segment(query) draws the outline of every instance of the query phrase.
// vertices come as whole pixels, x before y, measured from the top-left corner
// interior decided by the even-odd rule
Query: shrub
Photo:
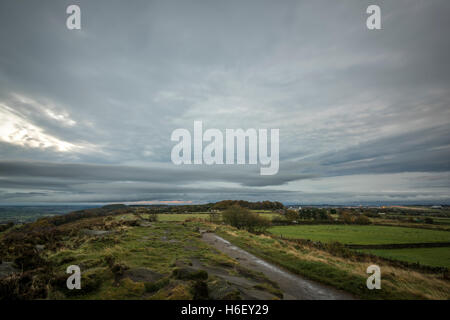
[[[366,216],[361,214],[362,215],[357,216],[354,222],[356,224],[364,225],[371,224],[371,223],[370,219]]]
[[[349,224],[353,223],[353,221],[352,217],[349,213],[345,212],[341,212],[343,213],[340,213],[339,220],[347,224]]]
[[[16,273],[10,275],[1,279],[0,280],[0,300],[20,300],[41,299],[45,299],[47,296],[47,284],[52,279],[50,270],[27,271],[20,274]]]
[[[33,270],[47,265],[47,262],[42,258],[39,255],[35,249],[32,245],[27,244],[16,250],[19,252],[18,256],[14,260],[15,266],[22,270]]]
[[[14,223],[13,222],[9,222],[5,224],[0,224],[0,232],[6,231],[8,229],[14,226]]]
[[[19,279],[20,275],[14,274],[7,277],[0,279],[0,300],[16,300],[21,298],[21,295],[19,285]]]
[[[298,212],[297,212],[293,210],[287,210],[285,214],[286,221],[287,219],[289,222],[293,222],[298,220],[299,219],[299,215]]]
[[[193,285],[191,291],[192,291],[193,299],[196,300],[204,300],[208,299],[209,294],[208,289],[207,283],[204,281],[196,281]]]
[[[331,242],[326,244],[325,245],[325,249],[330,253],[333,255],[342,257],[347,258],[351,257],[353,255],[352,251],[345,247],[342,243],[338,242]]]
[[[235,227],[239,229],[244,229],[250,232],[264,232],[271,224],[269,220],[262,217],[255,213],[250,212],[248,209],[244,208],[235,205],[225,210],[222,214],[222,218],[225,223]]]

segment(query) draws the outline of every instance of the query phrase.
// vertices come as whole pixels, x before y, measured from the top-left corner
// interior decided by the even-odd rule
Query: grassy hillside
[[[450,284],[447,273],[408,268],[376,257],[357,255],[343,247],[330,245],[321,249],[313,246],[297,244],[263,235],[256,235],[227,226],[210,223],[202,219],[205,215],[159,214],[159,221],[150,221],[147,214],[129,213],[123,208],[112,212],[94,210],[90,214],[79,214],[63,221],[59,218],[42,219],[30,224],[15,227],[0,234],[0,251],[5,271],[0,276],[0,298],[41,299],[262,299],[277,299],[283,297],[277,285],[262,275],[241,267],[239,262],[217,251],[201,239],[202,230],[213,230],[233,243],[252,253],[302,276],[339,288],[365,299],[450,299]],[[382,290],[369,291],[366,287],[366,267],[371,264],[379,264],[382,271]],[[66,289],[66,268],[70,265],[79,265],[82,271],[82,290],[71,290]],[[190,219],[186,221],[167,221],[173,217]],[[7,272],[13,266],[15,273]],[[409,228],[392,228],[402,231]],[[306,226],[310,228],[331,226]],[[400,239],[408,239],[404,233]],[[360,237],[363,233],[355,231]],[[363,226],[351,226],[358,229]]]
[[[55,226],[44,220],[16,229],[8,231],[0,235],[1,252],[5,253],[1,260],[13,262],[17,273],[4,277],[0,276],[0,298],[19,299],[211,299],[279,299],[282,295],[277,286],[262,275],[241,267],[238,262],[217,251],[201,240],[200,229],[206,227],[198,222],[150,222],[133,214],[122,214],[100,217],[86,218]],[[81,290],[68,290],[66,286],[66,268],[70,265],[78,265],[82,270]]]

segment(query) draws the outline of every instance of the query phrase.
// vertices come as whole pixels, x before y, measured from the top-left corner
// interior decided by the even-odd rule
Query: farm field
[[[421,228],[423,229],[438,230],[449,231],[450,229],[450,224],[440,223],[436,222],[433,224],[420,223],[397,220],[387,219],[374,219],[372,218],[371,220],[374,225],[385,225],[399,227]]]
[[[442,217],[437,218],[433,217],[432,219],[437,223],[443,224],[450,225],[450,218],[442,218],[444,217],[440,218]]]
[[[432,219],[434,223],[441,224],[450,224],[450,217],[444,217],[428,216],[424,216],[404,215],[399,215],[397,214],[395,215],[390,214],[385,217],[387,218],[391,218],[414,219],[419,219],[423,220],[428,217]]]
[[[357,250],[365,253],[369,253],[375,255],[386,258],[404,261],[412,263],[419,263],[422,265],[437,267],[445,267],[450,268],[450,247],[441,247],[439,248],[418,248],[396,249],[371,249]]]
[[[387,226],[365,225],[299,225],[295,226],[278,226],[270,228],[268,231],[275,235],[281,235],[286,238],[308,239],[313,241],[330,242],[337,241],[346,244],[391,244],[396,243],[400,244],[409,243],[444,242],[450,242],[450,232],[447,231]]]
[[[200,213],[180,214],[173,214],[168,213],[164,214],[158,214],[158,220],[163,222],[176,221],[180,222],[190,218],[194,218],[209,219],[209,214],[207,213]]]
[[[280,217],[282,216],[278,213],[269,212],[267,213],[259,213],[260,216],[268,219],[271,220],[276,217]]]
[[[195,213],[179,214],[165,213],[161,213],[163,214],[158,214],[158,220],[161,221],[177,221],[179,222],[184,221],[187,219],[193,218],[197,218],[209,220],[210,218],[209,213]],[[280,215],[276,213],[259,213],[261,216],[270,220],[274,217]]]

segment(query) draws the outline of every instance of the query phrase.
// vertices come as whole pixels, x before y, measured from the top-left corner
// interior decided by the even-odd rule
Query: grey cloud
[[[122,1],[77,1],[82,10],[82,31],[70,31],[65,28],[65,8],[71,1],[49,1],[29,2],[6,0],[0,2],[0,102],[20,113],[24,120],[43,130],[47,134],[69,143],[92,146],[88,151],[61,153],[49,148],[30,148],[13,145],[0,139],[0,188],[12,195],[18,190],[30,193],[30,199],[91,201],[110,200],[184,199],[191,196],[200,200],[219,199],[227,194],[255,199],[270,198],[276,190],[278,199],[293,200],[295,191],[301,195],[305,184],[318,178],[363,174],[394,174],[400,172],[449,172],[450,110],[450,38],[443,35],[443,30],[450,30],[450,2],[443,0],[416,0],[380,1],[383,30],[372,32],[365,28],[366,8],[373,1],[256,1],[135,1],[126,4]],[[171,131],[180,127],[192,130],[193,120],[202,120],[208,128],[280,128],[280,171],[277,176],[261,177],[257,167],[175,167],[170,163]],[[303,193],[316,201],[350,201],[358,198],[359,190],[355,185],[355,193],[328,194],[325,186],[321,194]],[[428,180],[422,186],[431,189],[450,187],[448,182]],[[69,126],[45,112],[46,108],[77,123]],[[416,195],[416,182],[411,182],[407,189]],[[121,194],[117,183],[128,183]],[[417,199],[426,200],[433,195],[424,194]],[[388,195],[378,194],[381,199],[389,199]],[[399,201],[407,198],[394,194]],[[29,99],[22,102],[18,96]]]
[[[60,163],[39,162],[7,161],[0,161],[0,175],[4,177],[36,177],[66,179],[81,181],[124,181],[166,183],[170,184],[215,181],[221,181],[241,184],[243,186],[259,186],[282,185],[290,181],[305,179],[314,177],[314,175],[295,172],[295,166],[285,167],[292,170],[287,170],[283,169],[279,174],[271,176],[261,176],[257,166],[241,166],[233,165],[229,166],[225,165],[221,167],[213,166],[184,166],[164,165],[149,167],[138,167],[111,165]]]
[[[319,160],[325,175],[341,175],[367,173],[419,172],[434,171],[446,172],[450,171],[450,164],[448,160],[450,157],[450,127],[446,126],[439,127],[418,131],[412,134],[411,133],[398,135],[367,142],[341,151],[338,153],[329,153],[321,156]]]

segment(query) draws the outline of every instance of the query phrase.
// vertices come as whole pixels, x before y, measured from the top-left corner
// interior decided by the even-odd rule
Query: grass
[[[330,242],[337,241],[346,244],[370,244],[415,243],[438,242],[450,242],[450,232],[446,231],[399,227],[370,225],[366,226],[352,225],[306,225],[302,226],[299,225],[295,226],[278,226],[270,228],[268,231],[275,235],[281,235],[286,238],[308,239],[313,241]]]
[[[260,217],[261,216],[270,220],[271,220],[276,217],[282,217],[282,215],[278,213],[260,213]]]
[[[438,217],[432,217],[433,221],[440,224],[450,225],[450,218]]]
[[[371,249],[357,250],[363,252],[373,254],[382,257],[398,260],[414,263],[419,263],[423,265],[438,267],[443,267],[450,268],[450,248],[446,247],[441,247],[439,248],[425,248],[391,249]]]
[[[295,245],[286,241],[275,239],[262,235],[254,235],[247,232],[226,227],[220,227],[217,233],[235,245],[254,254],[259,257],[282,267],[292,272],[346,291],[362,299],[450,299],[450,283],[442,278],[442,274],[425,274],[413,270],[393,266],[384,261],[375,259],[366,260],[354,260],[333,255],[325,251],[306,246]],[[376,264],[380,266],[382,275],[382,290],[369,290],[366,286],[367,275],[366,270],[370,264]]]
[[[211,251],[209,247],[201,241],[198,233],[194,231],[194,226],[187,227],[177,223],[169,222],[158,222],[152,227],[131,227],[118,234],[102,238],[85,239],[82,245],[75,249],[68,249],[71,243],[66,243],[66,247],[49,255],[49,260],[55,265],[58,270],[64,270],[69,265],[73,264],[82,266],[83,272],[89,273],[90,271],[102,278],[102,284],[99,289],[78,297],[84,299],[131,299],[142,298],[145,293],[145,285],[141,283],[135,283],[129,280],[125,279],[118,284],[114,284],[114,277],[105,262],[108,257],[114,257],[115,262],[125,265],[129,268],[146,268],[169,277],[176,260],[189,260],[194,255],[210,264],[227,259],[227,257],[217,252]],[[190,294],[186,292],[178,292],[180,297],[190,298]],[[186,250],[187,246],[197,249],[194,251]],[[184,287],[173,284],[180,291]],[[164,299],[164,292],[157,295]],[[167,291],[173,294],[172,290]]]
[[[213,249],[201,240],[199,229],[217,229],[217,233],[236,245],[266,260],[298,274],[349,292],[360,298],[369,299],[450,299],[450,282],[437,273],[423,273],[404,267],[394,266],[377,257],[356,259],[334,255],[326,251],[307,246],[303,246],[263,235],[257,235],[225,226],[208,223],[209,214],[159,214],[159,222],[153,222],[145,226],[116,222],[134,220],[140,222],[139,218],[132,214],[127,214],[84,219],[60,226],[61,231],[66,230],[64,237],[53,249],[45,249],[44,254],[56,274],[57,284],[50,284],[49,299],[193,299],[193,281],[174,278],[172,274],[180,261],[187,263],[197,260],[205,267],[223,268],[229,272],[237,272],[237,261]],[[344,229],[339,232],[334,231],[333,235],[351,233],[346,231],[355,229],[356,239],[363,239],[365,234],[374,233],[369,240],[377,239],[386,235],[395,236],[396,232],[409,231],[436,234],[449,233],[429,230],[392,227],[370,226],[336,226]],[[152,283],[131,281],[128,277],[120,280],[108,261],[113,261],[114,267],[121,266],[130,270],[144,268],[160,274],[164,278]],[[82,291],[71,295],[64,291],[67,275],[65,271],[68,265],[79,265],[82,271]],[[371,264],[379,264],[382,272],[382,290],[368,290],[366,286],[366,268]],[[89,236],[77,231],[87,227],[105,228],[114,232],[101,237]],[[265,290],[279,296],[277,289],[264,281],[254,287]],[[311,232],[315,227],[337,227],[320,225],[318,226],[292,226],[298,235],[298,229]],[[166,220],[174,218],[183,219],[205,217],[205,221],[179,222]],[[435,251],[434,257],[440,257],[443,261],[449,253]],[[208,286],[212,286],[219,280],[212,275],[208,277]],[[411,234],[405,233],[400,238],[408,240]],[[326,233],[326,229],[322,229],[320,233]]]
[[[416,228],[434,230],[450,231],[450,224],[445,224],[439,223],[429,224],[418,222],[411,222],[403,220],[390,219],[378,218],[371,218],[372,223],[376,225],[392,226],[397,227],[403,227]]]
[[[182,222],[180,221],[185,221],[186,219],[197,218],[208,220],[209,220],[209,214],[205,213],[192,213],[190,214],[158,214],[158,220],[163,222],[172,221],[177,221]]]
[[[201,269],[185,276],[175,276],[187,265],[191,266],[194,260],[205,268],[219,269],[226,273],[233,274],[237,261],[215,250],[202,240],[199,230],[208,228],[208,226],[197,221],[191,222],[157,221],[148,226],[121,226],[105,237],[95,237],[83,235],[73,235],[67,238],[57,251],[46,251],[48,260],[61,279],[66,279],[65,269],[70,265],[79,265],[82,271],[82,290],[74,293],[70,292],[60,285],[50,287],[49,299],[191,299],[195,297],[194,284],[199,276],[210,286],[217,280],[216,276]],[[121,278],[122,273],[114,273],[118,266],[130,271],[145,269],[159,274],[163,278],[154,282],[134,281],[127,277]],[[268,282],[264,276],[260,276],[258,282],[261,286],[260,290],[271,292],[278,297],[278,291]],[[112,218],[126,221],[137,217],[128,214]],[[168,214],[167,216],[181,216],[177,214]],[[247,277],[240,273],[239,277]],[[185,215],[191,217],[192,213]],[[104,221],[112,221],[108,218]]]
[[[195,218],[203,219],[209,222],[210,218],[210,217],[209,213],[197,213],[181,214],[161,213],[163,214],[158,214],[158,220],[161,221],[165,222],[170,221],[176,221],[180,222],[185,221],[188,219]],[[265,213],[259,213],[261,216],[270,220],[275,216],[279,216],[279,214],[275,213],[269,213],[263,212]]]

